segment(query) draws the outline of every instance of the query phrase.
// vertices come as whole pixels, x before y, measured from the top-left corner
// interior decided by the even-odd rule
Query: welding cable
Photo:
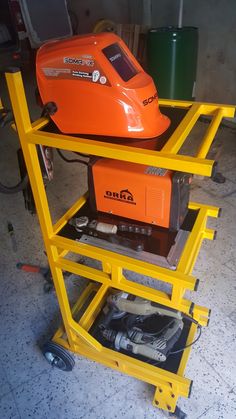
[[[14,186],[10,187],[6,186],[1,183],[0,184],[0,193],[8,194],[12,194],[17,193],[22,191],[27,187],[28,181],[28,175],[26,175],[21,181]]]
[[[80,163],[85,165],[88,166],[88,162],[83,160],[77,159],[69,159],[64,156],[60,149],[57,148],[57,150],[56,148],[57,152],[61,158],[62,159],[66,162],[69,163]]]

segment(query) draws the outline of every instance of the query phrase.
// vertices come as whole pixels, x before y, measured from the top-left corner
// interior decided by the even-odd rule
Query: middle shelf
[[[73,214],[69,210],[66,222],[62,223],[62,227],[50,239],[51,244],[58,249],[58,256],[55,260],[56,266],[61,269],[89,279],[134,295],[142,297],[192,315],[203,326],[207,324],[209,319],[209,312],[207,308],[196,305],[184,297],[186,290],[197,291],[199,280],[191,274],[203,240],[208,239],[213,240],[215,236],[215,231],[207,227],[207,217],[216,217],[220,214],[218,208],[191,202],[189,204],[189,211],[180,231],[176,233],[164,229],[157,228],[153,238],[152,249],[149,241],[142,252],[124,248],[94,237],[90,237],[76,231],[70,223],[70,218],[88,214],[88,210],[86,198],[78,200],[78,207],[74,206]],[[125,271],[130,271],[156,280],[156,285],[151,287],[126,278]],[[96,260],[100,262],[100,269],[87,266],[69,259],[71,254],[76,254]],[[170,288],[167,292],[157,289],[159,283],[169,284]],[[148,255],[147,260],[144,259]]]

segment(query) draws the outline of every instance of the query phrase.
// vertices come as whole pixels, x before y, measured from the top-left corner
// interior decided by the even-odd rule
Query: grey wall
[[[199,28],[199,46],[197,75],[196,96],[197,100],[212,102],[236,104],[236,0],[185,0],[184,5],[183,26],[195,26]],[[152,0],[152,25],[157,26],[176,25],[178,21],[178,0]]]
[[[196,99],[210,102],[229,103],[236,103],[236,0],[185,0],[184,5],[183,25],[188,26],[197,26],[199,29],[199,49],[196,94]],[[75,10],[79,18],[79,28],[82,33],[91,31],[97,19],[102,18],[106,18],[123,23],[129,22],[136,23],[141,23],[142,19],[142,0],[69,0],[68,2],[72,9]],[[176,25],[178,21],[178,0],[152,0],[152,26],[157,26]],[[86,10],[90,10],[90,15],[86,16]]]
[[[184,15],[184,25],[191,25],[199,27],[199,48],[197,80],[197,98],[201,100],[236,104],[236,0],[200,0],[196,1],[192,0],[187,0]]]

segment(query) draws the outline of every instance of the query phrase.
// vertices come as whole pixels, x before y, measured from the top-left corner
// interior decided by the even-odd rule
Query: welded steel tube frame
[[[31,123],[20,71],[6,73],[6,77],[15,119],[15,124],[20,140],[36,206],[51,271],[63,321],[63,325],[56,333],[53,340],[73,352],[80,354],[154,385],[156,389],[154,397],[154,405],[173,413],[179,396],[189,397],[191,381],[183,376],[190,352],[190,347],[184,350],[178,370],[176,374],[104,347],[90,334],[89,330],[100,310],[108,293],[114,289],[123,291],[179,310],[191,316],[203,326],[208,324],[209,312],[207,308],[196,305],[184,298],[185,290],[196,291],[198,280],[191,273],[203,239],[214,239],[215,231],[206,227],[208,216],[217,217],[219,212],[218,208],[194,203],[189,203],[189,209],[199,209],[194,226],[189,236],[175,272],[170,270],[79,242],[60,236],[60,231],[74,214],[86,203],[87,195],[80,197],[70,209],[53,225],[48,203],[36,148],[37,144],[99,156],[134,162],[159,167],[210,176],[215,162],[205,158],[208,152],[222,117],[232,117],[235,110],[234,106],[185,102],[169,100],[159,100],[162,106],[188,108],[186,115],[161,151],[152,151],[115,144],[41,131],[50,121],[44,117]],[[195,157],[177,154],[201,114],[213,116],[212,121]],[[71,309],[63,277],[63,270],[88,278],[91,282],[81,296],[73,309]],[[172,290],[170,294],[127,280],[123,274],[124,268],[171,284]],[[71,252],[101,261],[103,269],[101,270],[70,261],[65,257]],[[95,295],[78,322],[75,317],[92,291]],[[193,322],[188,335],[187,344],[193,341],[197,326]]]

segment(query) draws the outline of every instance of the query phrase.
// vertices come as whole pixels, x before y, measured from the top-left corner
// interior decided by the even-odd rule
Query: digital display
[[[118,43],[114,43],[103,49],[102,51],[106,57],[120,76],[125,82],[129,80],[137,74],[138,72],[129,58],[119,45]]]

